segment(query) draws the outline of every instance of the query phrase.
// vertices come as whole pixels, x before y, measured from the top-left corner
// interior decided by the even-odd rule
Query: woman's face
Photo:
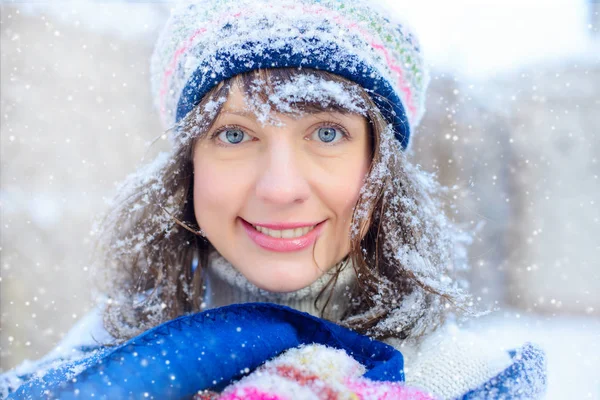
[[[295,291],[310,285],[349,253],[350,245],[349,231],[353,210],[370,164],[370,141],[367,119],[360,115],[325,112],[294,117],[283,114],[270,114],[279,123],[261,124],[247,105],[243,92],[234,86],[231,90],[228,98],[210,131],[197,142],[194,149],[194,206],[197,222],[217,251],[251,282],[262,289],[277,292]]]

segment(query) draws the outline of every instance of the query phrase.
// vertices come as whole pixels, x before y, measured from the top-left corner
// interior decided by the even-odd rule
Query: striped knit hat
[[[354,82],[366,89],[389,123],[393,124],[396,137],[404,149],[408,146],[411,133],[423,115],[425,91],[429,80],[417,39],[405,24],[391,21],[372,1],[329,0],[196,0],[180,4],[172,13],[155,47],[151,63],[152,88],[155,104],[159,110],[164,127],[169,128],[177,123],[201,101],[202,97],[220,82],[239,74],[261,68],[298,67],[329,71]]]

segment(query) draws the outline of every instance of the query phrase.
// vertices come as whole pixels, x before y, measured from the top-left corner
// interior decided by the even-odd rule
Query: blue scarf
[[[248,303],[228,306],[178,318],[151,329],[117,347],[96,352],[91,356],[51,371],[42,378],[26,383],[10,397],[15,399],[44,398],[76,399],[88,398],[92,395],[98,399],[142,398],[146,392],[149,398],[166,399],[190,398],[200,390],[208,389],[219,390],[287,349],[304,344],[317,343],[344,350],[367,368],[366,378],[383,381],[404,381],[402,354],[391,346],[356,333],[333,323],[287,307],[268,303]],[[74,380],[70,376],[82,369]]]

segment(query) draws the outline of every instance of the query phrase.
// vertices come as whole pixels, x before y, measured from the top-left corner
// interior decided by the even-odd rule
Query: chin
[[[293,284],[285,283],[261,284],[254,284],[258,287],[262,289],[270,292],[281,293],[285,293],[294,292],[302,289],[310,285],[313,282],[310,282],[306,284],[300,284],[291,283]]]
[[[316,274],[311,274],[306,271],[306,266],[299,267],[300,271],[294,271],[294,267],[288,266],[285,268],[270,268],[262,266],[260,273],[246,276],[247,279],[256,286],[266,291],[283,293],[296,291],[309,286],[317,280],[321,276]]]

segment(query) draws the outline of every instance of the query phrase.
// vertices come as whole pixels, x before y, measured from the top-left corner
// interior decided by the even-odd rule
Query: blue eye
[[[232,144],[236,144],[241,143],[244,139],[245,132],[238,128],[228,128],[221,131],[218,135],[219,139],[226,143]]]
[[[330,126],[326,126],[318,129],[316,133],[318,134],[319,140],[325,143],[331,143],[335,141],[339,141],[339,139],[343,139],[346,135],[340,129]]]

